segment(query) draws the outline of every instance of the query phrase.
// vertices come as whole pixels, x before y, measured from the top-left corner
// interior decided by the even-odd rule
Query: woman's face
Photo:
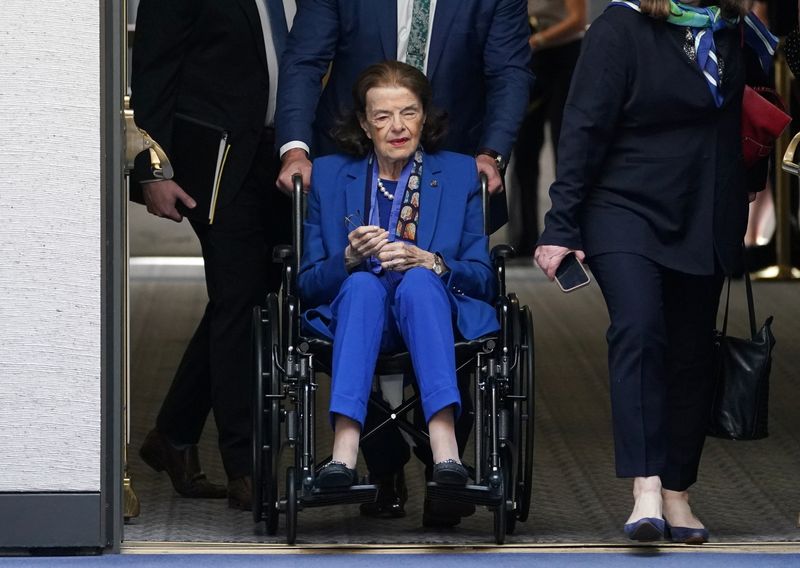
[[[422,102],[416,95],[405,87],[372,87],[366,94],[366,107],[364,116],[360,120],[361,126],[369,139],[373,142],[376,155],[381,162],[406,162],[418,147],[425,118]]]

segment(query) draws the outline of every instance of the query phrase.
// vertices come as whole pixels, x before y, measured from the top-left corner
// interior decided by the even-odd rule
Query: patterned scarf
[[[415,243],[419,218],[419,211],[421,183],[424,153],[420,145],[415,152],[413,158],[413,164],[403,196],[402,203],[395,230],[395,234],[397,238],[408,242]]]
[[[723,28],[736,26],[742,19],[738,17],[734,18],[727,18],[722,15],[721,9],[717,6],[697,7],[670,0],[670,14],[667,19],[668,23],[688,28],[692,34],[695,59],[709,86],[717,107],[721,106],[724,99],[720,91],[721,75],[713,34]],[[744,41],[758,53],[760,63],[765,72],[768,72],[778,41],[755,15],[751,13],[743,17],[744,27]],[[624,6],[641,12],[639,0],[612,0],[609,6]]]

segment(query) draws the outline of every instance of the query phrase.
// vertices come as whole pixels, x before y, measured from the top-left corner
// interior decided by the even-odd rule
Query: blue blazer
[[[530,58],[526,0],[438,0],[429,47],[427,74],[433,89],[433,106],[449,112],[449,132],[443,148],[472,155],[480,148],[490,148],[508,158],[528,101],[531,74],[528,65]],[[309,144],[314,155],[319,156],[339,151],[328,134],[343,110],[352,108],[352,88],[359,74],[369,65],[397,58],[397,0],[306,0],[300,2],[281,62],[277,102],[276,131],[277,147],[295,139]],[[333,65],[324,90],[322,80],[332,61]]]
[[[451,301],[458,331],[467,339],[474,339],[500,329],[493,304],[497,293],[496,277],[488,253],[488,238],[483,232],[482,205],[476,168],[473,157],[449,152],[426,154],[424,159],[420,201],[420,216],[416,245],[425,250],[439,252],[450,270],[442,277]],[[367,160],[340,155],[331,155],[315,160],[312,171],[313,179],[304,227],[303,251],[299,276],[300,296],[305,310],[311,308],[305,321],[323,333],[331,316],[329,307],[349,273],[345,270],[344,251],[348,243],[347,235],[352,228],[345,225],[345,217],[358,211],[363,217],[367,177]]]
[[[590,256],[610,252],[628,252],[642,255],[664,266],[690,274],[713,274],[718,263],[728,273],[740,271],[742,241],[748,217],[748,192],[763,189],[766,163],[747,171],[741,158],[741,102],[745,82],[762,80],[754,51],[742,46],[739,28],[719,30],[714,36],[719,56],[724,60],[723,105],[717,109],[704,76],[695,62],[689,60],[683,49],[686,28],[651,18],[624,7],[611,7],[595,20],[585,36],[565,108],[558,152],[557,177],[550,190],[552,207],[545,217],[545,229],[538,243],[584,250]]]

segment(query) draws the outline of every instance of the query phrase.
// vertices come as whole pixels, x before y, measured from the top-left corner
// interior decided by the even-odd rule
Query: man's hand
[[[480,154],[475,157],[477,169],[479,173],[485,173],[488,181],[488,189],[490,194],[494,194],[503,191],[502,179],[495,159],[485,154]]]
[[[159,217],[168,218],[177,222],[181,222],[183,217],[176,208],[176,203],[180,200],[187,208],[192,209],[196,207],[196,203],[178,184],[171,180],[160,180],[142,184],[143,194],[148,212]]]
[[[565,247],[554,245],[540,245],[535,249],[534,256],[534,260],[547,276],[549,280],[553,281],[557,269],[564,257],[573,250]],[[582,262],[585,260],[585,253],[580,250],[575,250],[576,257]]]
[[[312,165],[305,151],[301,148],[294,148],[287,151],[282,157],[282,165],[277,179],[276,186],[286,194],[291,195],[293,191],[293,185],[292,178],[296,173],[302,176],[303,187],[306,194],[310,189],[310,182]]]
[[[417,267],[432,268],[434,260],[434,254],[430,252],[400,241],[396,241],[388,244],[381,248],[378,258],[381,262],[381,266],[386,270],[390,270],[400,272],[404,272],[412,268]]]
[[[364,259],[378,254],[388,242],[388,231],[377,226],[371,225],[359,226],[348,234],[349,245],[345,248],[345,263],[348,270],[360,264]]]

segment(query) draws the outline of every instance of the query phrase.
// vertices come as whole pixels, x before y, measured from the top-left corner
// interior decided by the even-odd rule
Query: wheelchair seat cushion
[[[497,337],[492,335],[470,340],[463,339],[454,343],[456,363],[456,368],[460,367],[471,359],[479,352],[488,353],[492,351],[497,343]],[[410,353],[406,351],[388,354],[380,354],[376,366],[375,374],[381,375],[400,374],[413,371],[413,366]],[[319,363],[325,371],[330,371],[332,363],[333,342],[327,339],[316,337],[305,337],[301,340],[300,351],[309,352],[315,354],[315,361]]]

